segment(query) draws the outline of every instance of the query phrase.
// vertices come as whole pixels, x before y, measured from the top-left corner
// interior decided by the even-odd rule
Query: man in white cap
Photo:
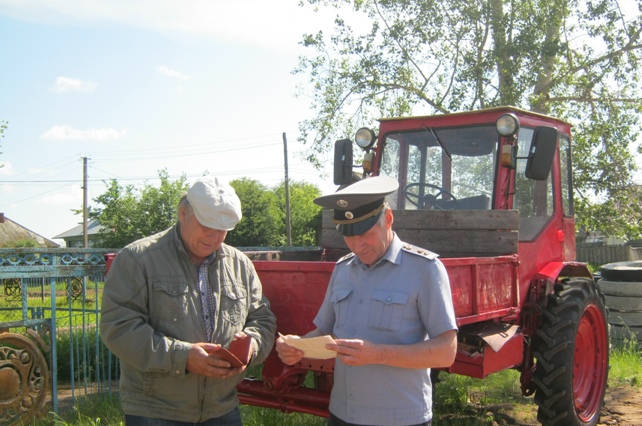
[[[332,335],[336,342],[325,347],[337,352],[328,426],[377,425],[400,426],[430,424],[432,417],[432,388],[430,378],[430,368],[448,367],[453,363],[457,347],[456,334],[457,328],[448,276],[443,265],[434,253],[402,242],[392,230],[393,213],[384,198],[398,189],[397,180],[382,176],[361,180],[332,194],[317,198],[314,203],[334,210],[334,222],[352,253],[339,260],[333,272],[324,301],[314,321],[316,328],[304,337]],[[286,344],[280,337],[275,346],[284,364],[293,365],[303,358],[304,352]]]
[[[259,364],[267,357],[274,343],[276,322],[252,262],[240,251],[223,243],[227,232],[233,229],[242,217],[240,201],[232,187],[210,177],[197,180],[178,204],[178,224],[169,229],[126,246],[115,258],[108,273],[103,294],[100,333],[105,344],[120,360],[121,372],[119,392],[127,426],[152,425],[168,426],[194,424],[210,426],[226,425],[242,425],[236,386],[242,380],[247,364]],[[248,356],[244,365],[233,364],[224,357],[226,347],[234,340],[247,343],[244,354]]]

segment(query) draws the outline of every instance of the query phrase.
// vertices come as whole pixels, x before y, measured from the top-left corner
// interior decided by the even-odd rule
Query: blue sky
[[[311,117],[309,96],[295,96],[304,77],[291,74],[304,50],[298,43],[303,33],[331,27],[333,13],[316,14],[310,6],[298,7],[298,0],[236,0],[232,1],[204,0],[0,0],[0,120],[9,124],[0,145],[0,213],[49,239],[77,225],[83,218],[70,210],[82,208],[83,157],[88,157],[88,196],[90,201],[105,191],[104,181],[115,177],[122,184],[157,183],[158,170],[165,168],[174,179],[185,173],[190,181],[206,173],[229,180],[241,177],[256,179],[271,187],[284,179],[283,132],[288,138],[289,179],[315,182],[325,193],[334,189],[330,177],[323,178],[299,157],[302,148],[297,142],[299,121]]]
[[[303,148],[297,143],[299,122],[312,116],[311,99],[304,94],[296,97],[298,87],[306,87],[305,76],[291,74],[301,55],[312,54],[298,44],[303,34],[322,30],[330,35],[335,10],[315,12],[311,6],[300,7],[297,0],[0,0],[0,120],[9,123],[0,147],[0,213],[49,239],[79,224],[83,218],[71,212],[82,207],[83,156],[88,158],[88,203],[105,191],[104,181],[114,178],[124,185],[157,184],[158,171],[165,168],[173,179],[185,174],[190,181],[206,173],[230,180],[247,176],[272,187],[285,179],[283,133],[288,138],[288,178],[316,183],[325,194],[333,190],[329,152],[325,174],[314,170],[299,156]],[[642,170],[636,180],[642,180]]]

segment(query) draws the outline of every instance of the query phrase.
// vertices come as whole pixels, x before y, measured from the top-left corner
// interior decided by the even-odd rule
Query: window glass
[[[381,164],[380,173],[381,175],[385,175],[399,180],[400,156],[400,145],[399,141],[393,138],[387,138],[384,147]],[[386,199],[392,208],[394,209],[398,208],[397,197],[397,192],[396,192],[387,196]]]
[[[494,125],[461,128],[427,129],[414,132],[395,133],[387,135],[382,158],[381,173],[395,177],[393,173],[397,173],[406,180],[406,185],[403,189],[404,199],[399,201],[398,208],[413,209],[438,209],[442,210],[461,209],[490,209],[492,197],[498,135]]]
[[[535,238],[553,214],[553,195],[552,176],[549,172],[548,180],[542,181],[529,179],[525,177],[527,158],[534,131],[528,128],[522,128],[519,133],[518,142],[517,167],[515,181],[515,193],[513,199],[513,208],[519,210],[520,216],[520,231],[519,229],[520,240],[531,240]]]
[[[561,135],[559,143],[560,147],[561,191],[563,211],[564,216],[574,216],[572,198],[572,174],[570,148],[570,139],[565,135]]]

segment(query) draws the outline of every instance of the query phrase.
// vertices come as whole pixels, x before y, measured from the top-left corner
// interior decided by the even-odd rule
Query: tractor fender
[[[566,262],[550,262],[538,271],[533,278],[533,280],[544,280],[552,283],[559,277],[576,277],[593,278],[593,275],[590,271],[585,263],[574,261],[570,261]]]

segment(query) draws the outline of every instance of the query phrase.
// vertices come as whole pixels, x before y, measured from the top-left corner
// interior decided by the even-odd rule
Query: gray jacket
[[[100,334],[107,347],[120,359],[121,373],[119,390],[124,413],[134,415],[188,422],[199,422],[226,414],[239,404],[236,385],[243,379],[243,375],[225,379],[214,379],[186,372],[187,357],[193,343],[206,341],[206,331],[197,284],[197,270],[181,241],[177,224],[172,228],[128,245],[115,257],[105,282],[100,323]],[[241,331],[253,337],[254,353],[250,365],[259,364],[267,357],[274,343],[276,322],[268,301],[263,295],[261,283],[249,258],[233,247],[223,244],[209,270],[210,283],[216,297],[212,342],[227,346],[233,339],[234,334]]]

